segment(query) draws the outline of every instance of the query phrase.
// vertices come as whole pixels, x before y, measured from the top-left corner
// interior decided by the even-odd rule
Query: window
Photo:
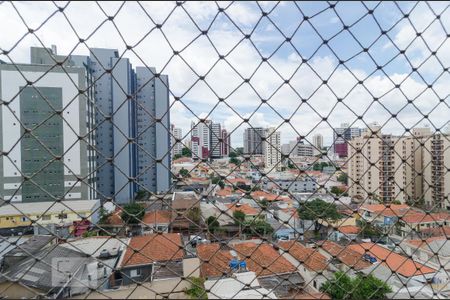
[[[132,269],[134,270],[130,270],[130,277],[134,278],[136,277],[140,277],[141,275],[141,270],[139,269]]]

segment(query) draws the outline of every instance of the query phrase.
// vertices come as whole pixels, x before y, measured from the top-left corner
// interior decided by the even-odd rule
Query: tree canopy
[[[127,224],[138,224],[142,219],[145,213],[145,209],[139,204],[137,203],[129,203],[124,206],[121,215],[122,220]]]
[[[321,286],[320,290],[330,295],[332,299],[363,299],[367,300],[370,299],[386,299],[386,294],[392,291],[390,287],[386,283],[370,274],[367,276],[358,274],[355,278],[351,278],[345,273],[340,271],[335,273],[333,278],[330,279]]]
[[[216,217],[212,216],[211,216],[207,218],[206,222],[208,226],[208,229],[209,231],[214,233],[220,226],[220,225]]]
[[[319,231],[319,224],[318,219],[324,220],[328,222],[333,222],[338,220],[341,216],[337,210],[337,206],[333,203],[329,203],[317,198],[313,200],[302,204],[298,209],[299,218],[304,220],[308,220],[315,221],[315,231]]]
[[[246,215],[244,212],[240,211],[234,211],[233,213],[233,217],[235,220],[235,224],[237,225],[241,224],[245,221]]]

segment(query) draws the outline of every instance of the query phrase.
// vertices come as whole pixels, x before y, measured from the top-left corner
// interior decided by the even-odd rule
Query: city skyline
[[[365,127],[365,123],[377,121],[390,131],[401,135],[405,128],[426,124],[440,128],[447,124],[449,87],[445,83],[446,77],[436,73],[440,67],[435,60],[427,59],[431,51],[417,42],[409,45],[415,35],[412,27],[404,22],[394,26],[394,22],[406,11],[415,8],[409,17],[424,33],[420,36],[430,45],[437,44],[446,37],[434,25],[427,27],[435,15],[424,3],[401,2],[395,5],[389,2],[376,5],[376,12],[385,15],[380,26],[389,32],[377,40],[381,31],[368,16],[350,28],[351,32],[366,47],[370,44],[370,58],[346,31],[341,32],[342,22],[353,24],[357,16],[374,7],[376,3],[338,3],[340,19],[332,9],[322,12],[328,5],[324,3],[300,3],[301,12],[291,3],[262,3],[260,8],[253,3],[237,2],[226,8],[228,16],[246,31],[257,25],[251,37],[261,55],[256,50],[230,22],[226,17],[219,15],[208,32],[230,63],[239,66],[238,71],[242,78],[226,64],[202,36],[200,30],[177,9],[170,14],[177,4],[144,3],[141,7],[133,2],[122,6],[111,3],[99,5],[108,13],[113,14],[118,11],[116,19],[127,38],[126,44],[136,45],[133,51],[128,50],[112,25],[108,22],[84,43],[78,44],[67,21],[55,18],[51,32],[45,26],[36,32],[40,40],[30,36],[17,45],[11,53],[0,58],[7,62],[26,62],[28,46],[41,46],[41,40],[47,48],[57,40],[61,53],[88,54],[87,46],[119,49],[120,56],[128,57],[133,65],[149,65],[171,76],[171,112],[184,132],[189,132],[191,118],[203,118],[209,115],[232,131],[232,144],[239,145],[245,124],[241,118],[248,118],[253,127],[279,127],[284,132],[282,143],[295,139],[298,130],[302,135],[314,135],[310,130],[318,124],[316,131],[324,136],[324,144],[330,145],[332,140],[331,128],[346,122],[358,127]],[[103,12],[94,4],[71,3],[64,9],[75,29],[83,38],[93,31],[78,15],[94,19],[105,19]],[[212,3],[189,2],[183,6],[191,14],[201,28],[208,28],[218,8]],[[311,23],[306,21],[288,43],[281,33],[265,20],[258,24],[262,11],[270,11],[273,19],[287,36],[293,34],[303,15],[317,15]],[[17,26],[18,32],[28,30],[7,5],[0,17],[3,26]],[[139,41],[152,27],[142,8],[158,23],[169,17],[163,28],[174,43],[169,46],[156,27],[149,37]],[[33,26],[57,9],[53,4],[37,3],[33,12],[35,19],[28,26]],[[339,59],[320,40],[313,28],[320,21],[320,31],[327,37],[340,33],[329,42]],[[437,50],[436,56],[444,63],[449,61],[448,43]],[[411,71],[412,67],[399,52],[398,47],[408,47],[407,58],[420,72],[421,78]],[[13,35],[6,35],[2,49],[9,49],[17,38]],[[31,14],[30,5],[16,3],[23,15]],[[270,57],[268,61],[279,71],[283,79],[266,63],[261,64],[262,56]],[[435,13],[441,12],[446,6],[441,3],[431,3]],[[332,109],[327,103],[334,103],[337,96],[345,100]],[[140,21],[148,26],[141,28],[127,25]],[[211,112],[219,97],[227,99]],[[214,67],[204,81],[197,79]],[[382,72],[376,70],[376,64],[385,65]],[[288,117],[295,130],[283,122]],[[255,71],[249,83],[241,83]],[[435,94],[427,86],[433,81]],[[104,39],[103,35],[114,36],[118,39]],[[172,48],[178,51],[190,45],[176,56]],[[393,113],[400,122],[390,121]],[[181,57],[192,65],[192,70],[184,63]],[[365,112],[363,122],[356,116]],[[450,18],[440,18],[447,26]],[[261,99],[271,99],[260,107]],[[204,83],[209,82],[216,95]],[[254,94],[252,86],[256,88],[261,95]],[[414,99],[414,106],[408,103],[407,99]],[[373,105],[373,97],[378,97],[379,101]],[[332,126],[323,121],[325,115]],[[364,80],[364,85],[358,85],[358,80]],[[238,48],[228,54],[237,43]],[[282,46],[272,55],[278,44]],[[395,88],[396,83],[400,85],[401,91]],[[310,43],[301,42],[308,37]],[[429,115],[426,120],[421,112]],[[195,53],[203,53],[200,59]],[[291,82],[282,84],[286,78]],[[236,113],[229,108],[227,104],[234,108]],[[302,99],[308,100],[301,106]],[[338,64],[341,59],[346,64]],[[181,97],[177,102],[174,96]]]

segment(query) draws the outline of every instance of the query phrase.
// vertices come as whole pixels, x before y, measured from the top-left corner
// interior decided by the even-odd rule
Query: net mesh
[[[0,231],[1,247],[0,296],[7,298],[29,297],[124,298],[356,298],[447,298],[450,167],[449,112],[449,5],[444,2],[181,2],[1,2],[0,21],[3,31],[0,47],[0,172],[1,183]]]

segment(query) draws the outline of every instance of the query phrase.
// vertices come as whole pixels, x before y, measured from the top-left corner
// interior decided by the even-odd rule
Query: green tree
[[[378,239],[382,237],[383,235],[382,230],[365,221],[361,219],[359,220],[357,220],[357,226],[361,228],[361,232],[360,233],[362,238]]]
[[[211,183],[214,185],[219,185],[222,190],[225,186],[225,185],[223,181],[220,176],[213,176],[211,179]]]
[[[186,157],[190,157],[192,156],[192,152],[189,148],[185,147],[183,148],[182,149],[182,156]]]
[[[235,157],[231,157],[229,161],[230,164],[236,164],[234,165],[239,166],[241,162],[240,160]]]
[[[229,158],[234,158],[238,157],[238,155],[235,151],[231,151],[229,154]]]
[[[204,285],[204,281],[206,281],[202,278],[196,277],[190,277],[189,276],[188,281],[190,281],[191,285],[189,289],[185,288],[185,294],[189,296],[190,299],[208,299],[206,291]]]
[[[347,174],[342,172],[337,178],[337,182],[338,181],[346,185],[348,185],[348,176]]]
[[[189,171],[187,169],[181,168],[179,172],[179,176],[180,174],[183,178],[187,177],[190,177]]]
[[[172,159],[175,160],[180,159],[178,158],[184,157],[180,154],[175,154],[177,155],[174,155]]]
[[[106,209],[102,206],[99,210],[99,224],[107,224],[108,222],[108,220],[111,215],[111,213],[108,213]]]
[[[386,294],[392,292],[391,288],[386,283],[370,274],[367,276],[358,274],[354,279],[350,278],[346,273],[340,271],[335,273],[333,278],[330,279],[321,286],[320,290],[330,295],[332,299],[361,299],[365,300],[374,299],[386,299]]]
[[[139,190],[136,194],[135,199],[140,200],[144,198],[144,197],[148,195],[148,192],[143,190]]]
[[[244,231],[245,233],[253,235],[253,234],[264,235],[272,234],[274,230],[273,229],[270,224],[263,220],[258,220],[257,218],[257,220],[246,222],[244,223],[245,227]]]
[[[121,215],[121,217],[125,224],[138,224],[142,219],[145,213],[145,210],[140,204],[136,203],[129,203],[131,204],[126,204],[123,208]]]
[[[302,203],[298,209],[298,212],[300,219],[307,220],[315,221],[315,229],[316,233],[319,230],[320,226],[318,219],[324,220],[328,222],[334,222],[340,219],[341,215],[339,213],[335,204],[333,203],[329,203],[317,198],[313,200],[308,202]]]
[[[186,215],[187,218],[197,225],[200,225],[201,217],[201,211],[200,207],[193,207],[189,209]],[[194,226],[194,224],[190,224],[190,226]]]
[[[233,217],[235,220],[235,224],[238,225],[242,224],[244,223],[246,218],[246,214],[244,212],[236,210],[236,211],[233,212]]]
[[[206,223],[207,223],[209,232],[215,233],[214,232],[221,226],[216,217],[212,216],[211,216],[207,218]]]
[[[333,186],[330,191],[332,193],[336,195],[337,196],[348,196],[348,193],[344,192],[345,191],[340,188],[341,187]]]

